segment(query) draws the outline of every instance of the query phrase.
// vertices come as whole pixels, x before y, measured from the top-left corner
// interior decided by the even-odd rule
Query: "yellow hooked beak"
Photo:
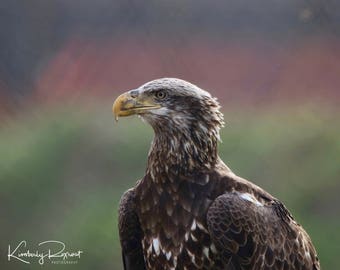
[[[152,98],[148,96],[133,94],[132,95],[130,91],[120,95],[114,102],[112,107],[112,111],[114,115],[116,121],[118,121],[119,116],[127,116],[135,114],[140,114],[145,113],[148,111],[152,109],[156,109],[162,107],[158,104],[156,104]]]

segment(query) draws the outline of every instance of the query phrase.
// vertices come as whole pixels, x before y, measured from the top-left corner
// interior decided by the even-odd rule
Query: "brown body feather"
[[[291,215],[282,203],[256,185],[235,175],[220,159],[217,154],[218,130],[224,124],[218,103],[205,92],[201,92],[186,82],[170,79],[164,79],[144,85],[141,91],[145,95],[159,89],[167,89],[172,94],[165,103],[167,111],[159,111],[141,116],[152,125],[155,131],[155,137],[149,155],[146,173],[136,186],[125,193],[122,198],[119,211],[119,228],[125,270],[154,269],[223,269],[227,270],[238,269],[270,269],[275,270],[286,269],[305,269],[316,270],[320,268],[316,252],[309,237],[300,225],[296,223]]]

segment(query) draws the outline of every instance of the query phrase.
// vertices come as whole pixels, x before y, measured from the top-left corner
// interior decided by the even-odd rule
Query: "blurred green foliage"
[[[31,112],[3,127],[0,134],[0,198],[1,208],[0,225],[1,229],[0,246],[1,257],[0,261],[1,269],[37,269],[37,262],[27,265],[20,262],[7,262],[7,251],[9,243],[13,246],[26,239],[30,248],[34,249],[39,242],[52,239],[63,241],[70,250],[82,250],[83,254],[77,264],[60,266],[45,264],[46,269],[122,269],[117,228],[117,208],[121,194],[143,176],[149,146],[153,135],[150,127],[135,118],[123,119],[116,125],[110,113],[99,108]],[[283,201],[297,219],[310,234],[318,251],[323,269],[336,269],[340,238],[340,129],[338,116],[331,110],[310,106],[287,108],[283,106],[279,108],[265,109],[245,112],[243,108],[228,109],[225,114],[227,125],[221,132],[223,142],[220,146],[220,154],[223,160],[239,175],[256,183]]]

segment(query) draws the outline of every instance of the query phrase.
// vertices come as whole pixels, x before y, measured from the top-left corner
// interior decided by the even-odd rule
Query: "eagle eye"
[[[162,100],[166,98],[167,96],[167,94],[164,90],[160,90],[154,93],[155,98],[160,99],[158,100]]]

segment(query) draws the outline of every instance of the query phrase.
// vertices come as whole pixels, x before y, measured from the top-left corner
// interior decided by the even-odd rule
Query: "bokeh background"
[[[0,269],[39,269],[39,265],[35,262],[30,265],[6,260],[8,245],[16,246],[21,240],[27,240],[30,249],[35,250],[38,242],[52,239],[65,242],[68,249],[84,251],[76,265],[44,265],[44,269],[122,269],[117,228],[117,208],[121,194],[143,176],[148,149],[153,135],[150,127],[133,117],[114,123],[111,111],[112,102],[119,93],[136,87],[147,81],[160,77],[177,77],[188,80],[208,90],[220,99],[227,124],[222,131],[221,157],[238,175],[251,180],[281,199],[310,234],[318,251],[323,269],[338,269],[340,243],[340,2],[335,0],[294,0],[214,1],[192,0],[180,1],[72,0],[38,0],[24,1],[2,0],[0,4],[0,246]]]

